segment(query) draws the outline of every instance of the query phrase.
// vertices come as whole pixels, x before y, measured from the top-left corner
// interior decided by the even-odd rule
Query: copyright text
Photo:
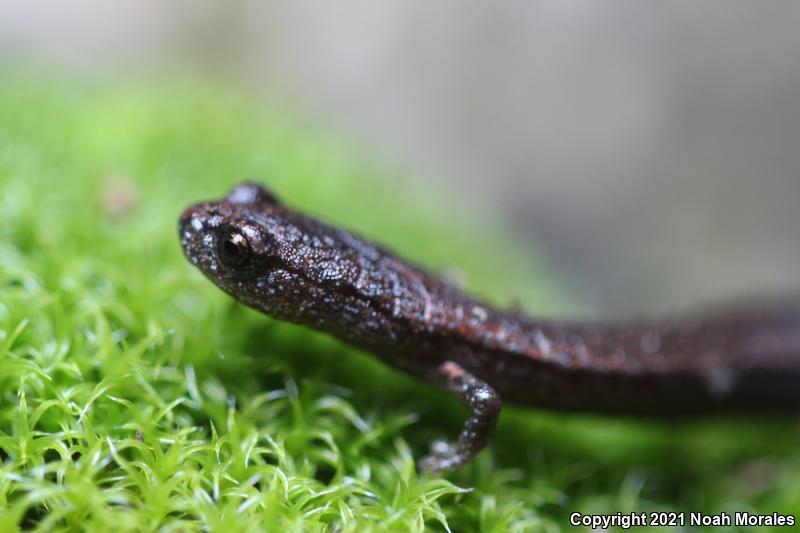
[[[756,514],[744,512],[710,514],[697,512],[649,512],[602,514],[584,514],[574,511],[570,516],[570,526],[583,526],[595,529],[607,529],[611,527],[618,527],[622,529],[628,529],[638,527],[710,526],[781,526],[790,527],[796,524],[795,516],[776,513],[768,514]]]

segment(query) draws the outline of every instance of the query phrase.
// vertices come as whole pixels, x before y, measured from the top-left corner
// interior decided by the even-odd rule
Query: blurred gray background
[[[756,2],[737,0],[642,2],[630,0],[380,2],[148,0],[0,1],[0,63],[34,62],[80,73],[98,71],[153,72],[178,62],[282,95],[313,120],[389,160],[402,163],[413,186],[424,188],[426,180],[441,180],[458,191],[453,200],[475,203],[513,228],[521,245],[537,247],[583,299],[603,313],[653,312],[764,291],[778,293],[800,288],[800,3],[787,0]]]

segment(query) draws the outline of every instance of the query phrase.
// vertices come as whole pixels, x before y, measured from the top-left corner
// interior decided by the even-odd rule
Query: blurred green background
[[[418,474],[413,465],[434,439],[455,437],[467,413],[454,399],[313,331],[273,321],[233,302],[185,262],[177,239],[177,216],[191,202],[220,197],[244,178],[260,180],[291,206],[380,242],[433,271],[458,279],[472,292],[502,306],[519,304],[535,316],[609,316],[664,312],[759,293],[784,293],[800,285],[798,139],[800,71],[797,67],[800,3],[672,0],[653,7],[634,0],[513,2],[318,2],[95,0],[0,1],[0,531],[567,531],[570,513],[665,511],[800,513],[800,423],[791,417],[654,421],[591,417],[506,407],[490,447],[472,464],[442,478]]]
[[[268,319],[231,301],[184,261],[177,238],[176,220],[184,205],[220,196],[241,179],[260,179],[286,203],[381,242],[436,272],[455,271],[472,291],[502,306],[517,300],[536,314],[556,315],[575,310],[563,287],[528,248],[519,246],[507,229],[438,185],[408,184],[406,172],[258,94],[195,74],[164,76],[155,81],[96,77],[78,79],[18,67],[6,71],[0,83],[0,214],[0,530],[181,531],[556,531],[567,530],[570,511],[611,513],[649,510],[795,512],[800,508],[798,425],[795,419],[744,419],[685,421],[631,421],[506,408],[491,446],[474,463],[442,478],[416,473],[414,464],[434,438],[455,436],[466,414],[456,401],[322,335]]]

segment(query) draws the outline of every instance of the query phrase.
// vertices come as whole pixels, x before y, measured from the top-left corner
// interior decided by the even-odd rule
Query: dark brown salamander
[[[648,323],[606,324],[536,320],[514,311],[501,311],[466,295],[447,282],[354,235],[287,208],[261,186],[247,182],[234,189],[226,199],[191,206],[180,216],[180,237],[186,257],[220,288],[245,304],[278,319],[303,324],[331,334],[352,345],[373,352],[388,363],[450,391],[472,411],[455,444],[435,443],[430,454],[420,462],[422,467],[436,472],[467,463],[486,445],[500,411],[501,399],[537,407],[607,413],[661,415],[737,411],[787,411],[800,409],[800,312],[756,312]]]

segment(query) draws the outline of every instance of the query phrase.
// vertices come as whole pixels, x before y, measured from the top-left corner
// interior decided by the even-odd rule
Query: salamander
[[[471,412],[458,438],[452,443],[437,441],[419,466],[428,471],[446,471],[467,463],[487,444],[500,413],[502,401],[548,409],[645,416],[764,411],[797,411],[800,407],[800,312],[785,309],[729,311],[721,314],[681,316],[653,321],[608,322],[533,318],[517,310],[500,309],[467,294],[443,278],[402,259],[385,248],[288,207],[258,183],[242,183],[222,199],[195,204],[183,211],[178,225],[184,256],[217,286],[242,303],[272,317],[317,329],[377,356],[390,365],[453,393]]]

